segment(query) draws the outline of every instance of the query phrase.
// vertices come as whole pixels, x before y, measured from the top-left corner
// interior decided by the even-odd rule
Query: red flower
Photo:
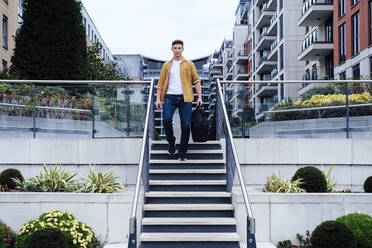
[[[11,239],[8,239],[8,243],[11,243]]]

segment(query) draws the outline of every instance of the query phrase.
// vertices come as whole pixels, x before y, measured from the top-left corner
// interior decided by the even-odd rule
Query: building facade
[[[372,69],[372,47],[372,1],[366,0],[336,0],[334,3],[334,13],[333,17],[334,25],[335,54],[334,59],[335,66],[334,73],[336,78],[339,79],[351,78],[358,79],[361,77],[365,77],[370,78]]]
[[[298,21],[298,27],[305,27],[305,32],[304,39],[302,43],[301,51],[297,60],[305,62],[303,80],[325,80],[334,78],[334,53],[333,16],[333,0],[327,0],[318,1],[310,0],[306,0],[303,4],[300,18]],[[306,94],[311,94],[324,93],[326,88],[326,84],[309,84],[303,83],[302,87],[299,91],[299,96],[303,96]]]

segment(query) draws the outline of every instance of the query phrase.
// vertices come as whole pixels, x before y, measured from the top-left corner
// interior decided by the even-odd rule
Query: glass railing
[[[302,15],[303,15],[314,5],[331,5],[333,4],[333,0],[307,0],[304,4],[302,8]]]
[[[233,132],[235,137],[266,138],[339,138],[372,139],[372,80],[311,80],[311,69],[306,77],[310,80],[260,81],[233,82],[229,81],[233,88],[232,96],[238,93],[239,97],[225,99]],[[251,85],[255,85],[254,93],[250,91]],[[312,84],[312,87],[302,88],[307,84]],[[318,70],[313,69],[313,75],[317,74]],[[227,81],[221,84],[226,86]]]
[[[131,137],[142,137],[145,106],[147,101],[150,82],[140,81],[108,81],[96,82],[80,81],[24,81],[0,80],[0,137],[5,138],[108,138]]]

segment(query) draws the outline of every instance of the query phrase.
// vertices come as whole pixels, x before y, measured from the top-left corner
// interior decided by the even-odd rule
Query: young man
[[[163,107],[163,119],[164,127],[168,143],[168,151],[171,156],[173,156],[175,152],[175,140],[172,122],[174,113],[177,107],[179,111],[181,125],[181,137],[178,155],[180,161],[186,161],[186,156],[190,132],[190,126],[192,110],[192,103],[194,99],[192,85],[194,85],[197,95],[197,105],[202,105],[201,91],[202,92],[200,80],[197,74],[195,66],[191,61],[185,59],[182,55],[184,50],[183,41],[179,40],[173,41],[171,49],[173,53],[173,58],[169,61],[163,64],[157,87],[156,109],[162,109],[162,102],[164,102]]]

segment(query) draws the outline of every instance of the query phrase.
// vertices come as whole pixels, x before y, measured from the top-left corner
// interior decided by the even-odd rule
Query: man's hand
[[[162,105],[161,101],[159,100],[161,99],[157,99],[155,105],[156,109],[159,110],[161,109]]]
[[[198,106],[203,106],[203,102],[201,97],[198,97],[196,104]]]

